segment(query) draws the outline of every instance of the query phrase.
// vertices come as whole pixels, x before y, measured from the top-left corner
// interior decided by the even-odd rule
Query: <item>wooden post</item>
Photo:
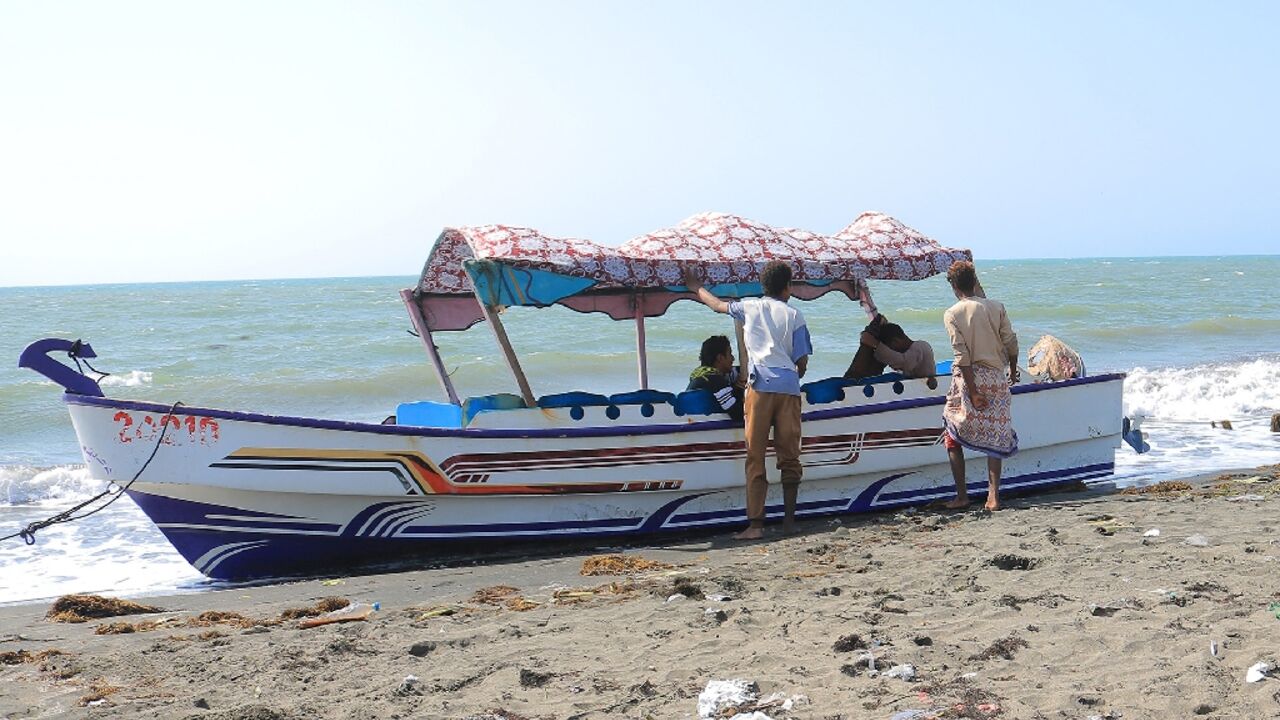
[[[420,307],[415,300],[411,289],[404,289],[400,294],[408,312],[413,326],[418,334],[430,359],[442,388],[452,404],[461,405],[459,398],[444,365]]]
[[[477,295],[485,319],[493,330],[499,346],[518,386],[522,397],[527,407],[536,407],[536,401],[510,342],[496,308],[487,304]]]
[[[1280,433],[1280,414],[1273,414],[1271,418],[1270,425],[1270,431],[1274,433]]]
[[[642,308],[638,302],[635,309],[636,335],[638,359],[638,376],[640,389],[648,389],[647,355],[646,346],[645,323],[645,317]]]

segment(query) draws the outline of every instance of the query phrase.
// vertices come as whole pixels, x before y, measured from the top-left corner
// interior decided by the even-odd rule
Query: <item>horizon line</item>
[[[90,288],[151,285],[207,284],[314,281],[331,280],[361,280],[412,277],[419,275],[420,271],[410,274],[344,275],[294,276],[207,279],[143,280],[112,282],[92,282],[38,283],[26,285],[0,285],[0,291],[17,290],[57,289],[75,287]],[[1220,260],[1239,258],[1257,258],[1280,257],[1280,253],[1245,253],[1239,254],[1181,255],[1133,255],[1025,258],[994,258],[980,261],[976,264],[1038,262],[1130,260]],[[877,282],[892,282],[889,280],[880,280]]]

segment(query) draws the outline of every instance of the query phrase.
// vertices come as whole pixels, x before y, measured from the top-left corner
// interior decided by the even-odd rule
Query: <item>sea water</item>
[[[22,288],[0,288],[0,536],[66,509],[105,487],[87,476],[58,385],[15,365],[25,344],[44,337],[82,338],[99,354],[93,366],[111,373],[101,385],[111,397],[379,423],[403,400],[440,399],[442,394],[419,340],[413,336],[398,290],[413,285],[413,277],[389,277]],[[1280,406],[1280,256],[991,261],[979,264],[987,294],[1005,303],[1024,351],[1043,333],[1057,336],[1083,354],[1089,373],[1126,372],[1125,413],[1142,416],[1152,451],[1139,457],[1126,446],[1117,451],[1116,483],[1134,484],[1280,461],[1280,435],[1269,433],[1268,419]],[[0,602],[28,601],[71,592],[150,593],[211,587],[171,547],[131,501],[126,497],[88,519],[43,529],[30,547],[17,539],[0,542]],[[637,388],[634,324],[560,309],[512,308],[502,318],[536,395],[580,389],[608,394]],[[684,301],[646,324],[651,387],[681,391],[703,338],[714,333],[733,334],[729,319]],[[879,308],[914,338],[930,341],[939,360],[950,356],[940,317],[953,298],[944,278],[870,284]],[[488,329],[481,324],[466,332],[439,333],[435,340],[461,394],[513,391],[515,385]],[[815,347],[810,378],[839,375],[847,366],[865,316],[842,295],[797,304],[807,316]],[[1235,425],[1230,431],[1210,427],[1224,418]]]

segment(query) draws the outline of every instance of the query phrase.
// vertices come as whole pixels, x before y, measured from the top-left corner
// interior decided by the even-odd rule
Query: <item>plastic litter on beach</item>
[[[1230,502],[1264,501],[1265,497],[1258,494],[1243,494],[1241,495],[1225,498]]]
[[[455,606],[445,605],[430,607],[416,616],[418,620],[426,620],[434,617],[451,616],[457,613],[460,609]]]
[[[1271,613],[1278,619],[1280,619],[1280,602],[1273,602],[1268,605],[1267,610]]]
[[[1160,530],[1157,528],[1152,528],[1143,533],[1143,537],[1156,537],[1160,536]]]
[[[1273,667],[1268,662],[1258,662],[1248,668],[1245,679],[1249,683],[1254,683],[1259,682],[1268,677]]]
[[[328,624],[367,620],[372,614],[380,609],[380,603],[369,603],[357,602],[318,616],[302,620],[298,623],[298,627],[304,629],[316,627]]]
[[[759,687],[755,682],[739,679],[729,680],[710,680],[700,693],[697,700],[698,717],[704,719],[724,717],[724,711],[731,708],[738,709],[750,706],[759,698]]]
[[[892,667],[883,673],[881,677],[901,679],[909,682],[915,680],[917,675],[916,671],[913,665],[909,664],[900,664]]]
[[[1206,547],[1210,544],[1209,540],[1205,535],[1196,534],[1186,538],[1183,542],[1184,544],[1196,547]]]

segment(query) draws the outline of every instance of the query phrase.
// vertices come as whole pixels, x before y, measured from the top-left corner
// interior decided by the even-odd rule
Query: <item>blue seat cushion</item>
[[[714,395],[710,390],[701,389],[682,392],[675,396],[674,407],[676,415],[704,415],[724,413],[723,409],[716,400]]]
[[[457,428],[463,426],[463,410],[460,406],[449,403],[430,401],[418,401],[398,404],[396,411],[396,424],[426,427]]]
[[[526,406],[521,396],[509,393],[496,393],[496,394],[468,397],[463,404],[463,414],[466,425],[480,412],[495,410],[504,410],[525,408]]]
[[[603,395],[579,391],[572,391],[563,393],[541,396],[537,401],[537,406],[543,408],[555,408],[610,405],[610,399]]]
[[[648,389],[634,391],[616,394],[609,396],[608,400],[615,405],[629,405],[649,403],[651,404],[670,403],[674,402],[676,397],[673,393]]]

